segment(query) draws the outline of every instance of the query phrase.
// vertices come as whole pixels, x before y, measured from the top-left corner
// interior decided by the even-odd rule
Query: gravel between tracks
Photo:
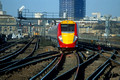
[[[27,80],[31,77],[38,73],[39,72],[49,64],[52,60],[52,59],[49,60],[40,62],[36,64],[27,66],[21,69],[19,69],[15,71],[11,72],[7,74],[6,73],[2,75],[0,75],[0,80]],[[35,51],[35,55],[34,56],[45,52],[52,51],[57,51],[56,48],[55,48],[52,46],[51,46],[48,44],[44,46],[41,46],[45,43],[40,44],[42,43],[39,44],[40,48],[39,46],[38,50]],[[24,54],[21,58],[25,56]]]
[[[101,58],[101,57],[97,60],[96,60],[92,63],[86,67],[85,72],[85,80],[96,70],[99,66],[103,64],[106,60],[105,58]]]
[[[15,71],[12,73],[6,74],[0,77],[0,80],[27,80],[31,77],[39,72],[48,65],[51,61],[52,60],[47,60],[49,61],[44,61],[36,64],[34,65],[27,66],[24,68],[17,70],[19,71]]]
[[[62,68],[63,68],[58,74],[58,76],[64,73],[65,72],[66,72],[78,65],[77,57],[76,57],[75,53],[70,53],[72,54],[67,54],[65,57],[65,61]],[[74,79],[74,75],[71,75],[73,76],[69,79],[72,80]]]
[[[4,51],[6,52],[1,53],[0,56],[1,57],[9,54],[19,49],[20,48],[21,48],[26,44],[18,44],[6,50]]]

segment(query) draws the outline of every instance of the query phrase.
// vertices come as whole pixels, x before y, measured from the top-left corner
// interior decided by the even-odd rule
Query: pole
[[[105,41],[106,39],[106,46],[108,42],[108,38],[110,34],[110,19],[111,15],[106,15],[104,16],[106,20],[105,25],[105,30],[106,36]]]

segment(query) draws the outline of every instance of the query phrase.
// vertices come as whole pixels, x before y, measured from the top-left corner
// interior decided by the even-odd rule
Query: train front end
[[[77,25],[74,21],[66,20],[64,21],[63,21],[58,24],[58,26],[57,31],[58,29],[57,33],[58,45],[59,48],[69,49],[73,49],[77,47],[78,46],[77,43],[78,39],[78,35],[77,32],[78,34],[77,29]]]

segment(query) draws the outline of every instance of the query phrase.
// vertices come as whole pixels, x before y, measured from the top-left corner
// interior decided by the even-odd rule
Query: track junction
[[[69,80],[95,80],[100,79],[107,80],[105,79],[119,80],[120,78],[120,53],[118,48],[113,48],[102,46],[98,47],[98,45],[80,42],[79,41],[79,46],[77,50],[75,51],[68,51],[64,53],[59,53],[58,49],[56,47],[56,40],[51,38],[47,38],[45,39],[41,37],[33,37],[33,38],[21,40],[19,42],[17,39],[17,43],[12,43],[12,46],[10,46],[11,44],[5,46],[8,48],[3,47],[0,51],[0,79],[3,80],[12,80],[16,79],[21,80],[46,80]]]

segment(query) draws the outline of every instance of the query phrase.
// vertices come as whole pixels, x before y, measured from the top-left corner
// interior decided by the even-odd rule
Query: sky
[[[32,12],[58,12],[59,14],[59,0],[0,0],[3,6],[3,11],[7,11],[8,16],[9,15],[13,15],[11,16],[17,17],[17,11],[23,4],[27,10],[28,9]],[[119,17],[120,15],[120,0],[86,0],[86,16],[92,16],[91,13],[94,12],[100,12],[103,16],[107,14],[109,14],[113,16],[114,17]]]

